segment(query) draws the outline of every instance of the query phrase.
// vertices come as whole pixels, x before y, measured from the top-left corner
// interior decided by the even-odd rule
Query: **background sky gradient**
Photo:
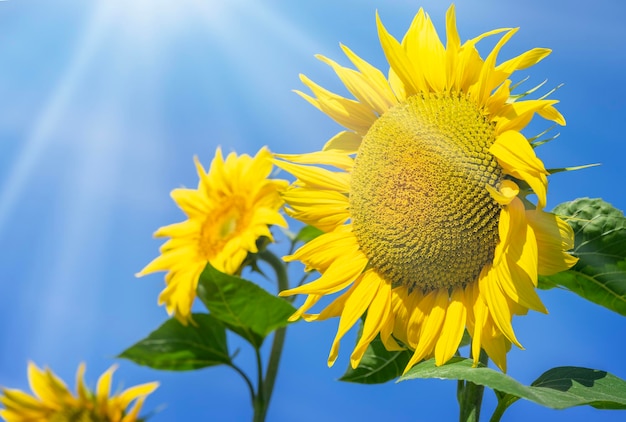
[[[155,303],[163,284],[162,274],[136,279],[133,275],[157,255],[160,242],[150,237],[157,227],[184,219],[168,195],[172,188],[197,185],[193,154],[208,166],[218,144],[226,151],[253,154],[264,144],[275,152],[296,153],[318,150],[340,127],[291,91],[303,88],[297,76],[302,72],[328,89],[344,91],[331,69],[313,57],[317,52],[346,64],[339,41],[386,72],[387,66],[377,38],[375,20],[376,9],[390,32],[400,39],[420,6],[427,10],[444,40],[446,2],[435,1],[305,0],[11,0],[0,3],[0,266],[0,386],[27,389],[26,362],[49,366],[73,387],[78,362],[87,361],[87,378],[91,385],[112,362],[120,365],[113,384],[127,386],[158,379],[162,385],[148,400],[144,409],[160,409],[150,421],[250,420],[252,413],[245,384],[231,369],[221,367],[186,373],[157,372],[114,357],[162,323],[167,313]],[[515,81],[530,74],[529,87],[548,79],[547,87],[565,84],[554,96],[567,121],[558,140],[538,149],[547,168],[599,163],[603,166],[551,177],[547,207],[582,196],[601,197],[624,210],[626,175],[624,134],[626,55],[626,3],[618,0],[586,2],[567,0],[491,1],[457,1],[457,19],[462,41],[497,27],[522,27],[500,54],[501,61],[534,47],[550,47],[554,53],[539,65],[514,75]],[[326,359],[338,321],[316,323],[298,323],[288,330],[285,351],[268,417],[268,421],[369,420],[422,421],[458,419],[454,381],[429,380],[370,386],[337,382],[347,365],[355,333],[347,335],[335,367],[327,368]],[[540,294],[551,314],[534,314],[513,320],[516,333],[526,350],[513,349],[509,355],[509,374],[527,384],[554,366],[571,365],[605,370],[626,379],[624,318],[556,288]],[[556,412],[522,400],[509,410],[503,420],[624,421],[625,413],[579,408]],[[234,337],[231,342],[242,347],[236,362],[252,369],[252,353]],[[485,420],[496,404],[492,392],[485,393]],[[548,127],[543,122],[531,126],[528,136]],[[270,282],[259,280],[260,285],[273,291]],[[493,44],[481,44],[484,53]]]

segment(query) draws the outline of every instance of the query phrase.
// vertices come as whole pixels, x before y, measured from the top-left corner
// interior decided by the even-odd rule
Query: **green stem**
[[[498,394],[496,394],[498,398],[498,403],[496,408],[491,418],[490,417],[490,422],[499,422],[501,419],[504,413],[508,408],[512,404],[520,398],[511,395],[505,394],[501,396]]]
[[[263,385],[264,385],[263,378],[263,369],[261,357],[260,350],[259,348],[255,348],[258,378],[257,385],[258,390],[254,397],[253,403],[254,411],[253,422],[264,422],[267,410],[267,402],[265,397]]]
[[[264,379],[259,388],[262,392],[264,400],[263,412],[262,417],[259,421],[264,421],[273,391],[278,370],[284,344],[286,333],[286,327],[282,327],[275,331],[269,359]],[[277,277],[278,291],[289,289],[288,277],[285,264],[278,257],[267,250],[259,252],[259,257],[269,264],[273,269]]]
[[[480,413],[484,389],[484,386],[473,383],[469,381],[465,381],[464,383],[458,383],[458,389],[457,396],[459,400],[460,412],[459,422],[478,422],[480,418]],[[488,361],[488,357],[485,352],[481,349],[479,360],[480,363],[487,366]]]
[[[246,383],[250,392],[251,398],[253,405],[255,404],[256,396],[252,383],[246,374],[237,366],[233,364],[228,365],[242,376],[242,377]]]

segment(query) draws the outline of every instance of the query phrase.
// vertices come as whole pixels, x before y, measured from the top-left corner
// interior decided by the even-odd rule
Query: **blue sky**
[[[254,154],[263,144],[278,152],[291,153],[317,150],[339,127],[291,91],[302,88],[297,75],[303,73],[330,89],[341,89],[330,68],[313,58],[318,52],[344,63],[338,42],[346,44],[365,59],[386,70],[374,27],[377,8],[390,32],[400,38],[420,6],[426,8],[442,35],[447,4],[437,1],[305,0],[179,0],[11,0],[0,3],[0,237],[4,246],[0,258],[0,385],[27,389],[26,361],[49,366],[72,385],[77,363],[87,361],[90,382],[115,361],[114,356],[161,324],[167,313],[155,303],[163,283],[160,274],[137,280],[133,275],[157,254],[159,243],[150,236],[157,227],[183,219],[168,195],[171,188],[196,185],[193,154],[208,164],[216,147]],[[626,210],[623,124],[625,112],[626,28],[622,21],[626,5],[618,1],[579,2],[530,0],[525,2],[457,1],[457,18],[462,40],[497,27],[522,27],[500,56],[504,59],[536,46],[554,49],[550,58],[518,76],[531,75],[530,83],[565,84],[555,95],[568,122],[558,140],[537,151],[549,168],[601,162],[603,166],[550,178],[549,207],[581,196],[600,197]],[[288,331],[286,349],[268,418],[272,421],[363,420],[425,421],[458,419],[454,382],[433,380],[376,386],[352,385],[336,381],[347,365],[352,337],[348,336],[335,367],[328,369],[325,360],[336,329],[336,321],[295,325]],[[602,369],[626,379],[624,318],[560,290],[540,293],[550,315],[533,314],[514,320],[515,329],[526,350],[513,350],[509,356],[509,374],[528,383],[552,366],[571,365]],[[251,410],[245,385],[229,368],[216,368],[190,373],[163,373],[122,361],[115,380],[128,385],[160,379],[161,388],[147,400],[146,410],[166,405],[152,420],[156,422],[190,420],[250,420]],[[580,408],[555,412],[521,400],[510,409],[504,420],[623,420],[624,413]],[[494,406],[493,394],[486,392],[486,417]],[[238,360],[244,367],[250,355],[243,349]]]

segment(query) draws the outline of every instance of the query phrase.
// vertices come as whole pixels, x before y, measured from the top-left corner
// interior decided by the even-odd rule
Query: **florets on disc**
[[[488,184],[496,189],[502,177],[502,172],[496,160],[488,151],[495,139],[493,125],[481,114],[481,110],[462,94],[417,95],[391,109],[375,122],[365,136],[358,152],[351,180],[350,206],[355,234],[362,249],[375,269],[392,283],[426,291],[463,285],[476,279],[484,266],[492,261],[498,237],[498,216],[501,209],[484,187]]]

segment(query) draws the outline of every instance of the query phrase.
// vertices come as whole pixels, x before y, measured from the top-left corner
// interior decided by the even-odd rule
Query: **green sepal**
[[[247,280],[220,272],[208,263],[200,277],[197,289],[197,294],[212,316],[220,321],[229,329],[233,331],[248,341],[257,349],[261,346],[265,337],[278,328],[288,325],[287,319],[296,311],[286,300],[272,295],[257,285]]]
[[[626,381],[604,371],[575,367],[560,367],[551,369],[543,374],[530,386],[525,386],[511,377],[498,371],[482,366],[472,368],[472,360],[455,356],[447,363],[441,366],[436,366],[433,358],[417,364],[404,375],[400,377],[399,382],[414,379],[432,378],[469,381],[475,384],[482,385],[496,391],[500,402],[505,401],[509,404],[513,403],[519,397],[553,409],[563,409],[576,406],[587,405],[600,409],[626,409]]]
[[[583,198],[561,204],[554,209],[554,213],[561,216],[573,228],[575,235],[575,247],[572,253],[580,259],[572,269],[553,275],[540,277],[539,287],[545,289],[561,286],[588,300],[605,307],[626,317],[626,219],[621,211],[601,199]]]
[[[193,322],[186,326],[174,318],[168,320],[145,338],[124,351],[117,357],[128,359],[138,364],[156,369],[178,371],[193,370],[221,364],[230,364],[231,360],[228,351],[225,326],[209,314],[195,313],[192,316]]]
[[[313,226],[307,225],[302,228],[294,238],[294,243],[299,242],[307,243],[312,240],[324,233],[323,231]]]

